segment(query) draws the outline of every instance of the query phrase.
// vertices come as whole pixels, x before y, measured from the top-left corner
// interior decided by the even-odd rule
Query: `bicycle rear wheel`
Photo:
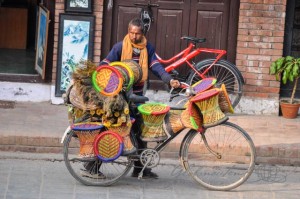
[[[243,88],[243,82],[244,84],[243,78],[241,74],[235,66],[231,63],[225,60],[220,60],[210,68],[210,69],[205,75],[205,77],[213,77],[217,79],[216,87],[220,87],[224,83],[225,85],[231,101],[233,108],[235,108],[239,102],[242,96]],[[202,73],[212,64],[214,60],[212,59],[208,59],[197,63],[195,67],[200,73]],[[187,81],[188,84],[191,85],[201,80],[202,78],[197,75],[193,70],[189,75]]]
[[[71,130],[66,137],[64,141],[64,158],[65,164],[68,170],[73,177],[77,180],[83,184],[87,185],[98,186],[107,186],[117,182],[122,176],[126,175],[129,170],[131,169],[132,165],[132,161],[130,161],[128,157],[121,156],[117,159],[113,161],[105,163],[100,161],[97,157],[89,158],[82,158],[78,157],[79,151],[79,141],[76,135]]]
[[[181,152],[181,160],[185,169],[192,178],[201,185],[212,190],[230,190],[237,187],[243,183],[249,178],[253,171],[255,166],[255,147],[250,137],[243,129],[236,125],[229,122],[224,123],[207,129],[204,134],[194,131],[190,131],[182,145]],[[205,139],[207,141],[209,148],[205,143]]]

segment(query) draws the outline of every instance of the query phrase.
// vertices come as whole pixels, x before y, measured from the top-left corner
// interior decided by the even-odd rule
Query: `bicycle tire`
[[[108,186],[113,184],[120,180],[120,178],[127,174],[129,170],[130,170],[132,166],[132,162],[129,158],[125,156],[121,156],[117,159],[113,161],[105,163],[106,162],[102,162],[97,158],[92,158],[88,159],[88,158],[82,159],[84,158],[78,158],[79,150],[79,141],[77,137],[71,129],[64,141],[64,161],[67,168],[70,173],[76,180],[85,185],[94,186]],[[99,170],[105,177],[104,179],[94,178],[83,176],[82,172],[87,169],[85,168],[84,164],[92,164],[88,167],[93,168],[99,168],[97,169],[89,169],[94,171],[94,174],[99,174]]]
[[[182,144],[180,152],[182,164],[184,168],[193,179],[201,185],[208,189],[213,190],[224,191],[233,189],[239,186],[247,180],[253,172],[255,165],[255,158],[256,156],[255,147],[250,137],[241,127],[229,122],[224,123],[207,129],[204,134],[194,131],[190,131],[186,136]],[[205,136],[209,146],[214,152],[219,152],[221,156],[219,160],[205,145],[202,136]]]
[[[216,87],[220,87],[224,82],[225,85],[231,101],[233,108],[235,108],[239,102],[242,96],[244,80],[243,77],[240,72],[240,71],[236,68],[237,67],[228,61],[224,60],[220,60],[215,64],[214,64],[210,70],[204,75],[207,77],[213,77],[217,79]],[[200,73],[202,73],[213,63],[214,59],[208,59],[201,61],[196,64],[195,67]],[[190,86],[191,85],[201,80],[201,77],[198,76],[195,72],[196,71],[191,71],[187,78],[187,82]]]

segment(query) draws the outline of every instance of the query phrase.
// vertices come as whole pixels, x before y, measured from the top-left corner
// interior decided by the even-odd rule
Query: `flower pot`
[[[293,119],[297,117],[299,108],[299,104],[295,103],[297,104],[292,104],[284,102],[280,102],[280,103],[282,114],[283,117],[289,119]]]

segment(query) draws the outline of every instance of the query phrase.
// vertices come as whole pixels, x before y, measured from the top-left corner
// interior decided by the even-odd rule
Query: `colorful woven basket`
[[[126,123],[121,124],[123,125],[117,126],[112,125],[109,127],[107,127],[109,130],[115,132],[123,138],[124,145],[124,149],[123,150],[122,155],[126,155],[131,154],[137,151],[136,150],[136,149],[132,143],[131,139],[130,138],[130,131],[132,126],[132,122],[133,124],[135,120],[132,117],[131,121],[130,121]]]
[[[138,84],[141,80],[143,76],[143,74],[141,66],[136,62],[132,60],[123,60],[122,62],[126,64],[133,72],[134,76],[134,83],[132,84]]]
[[[96,90],[102,94],[106,96],[113,96],[118,94],[122,88],[123,82],[123,80],[119,71],[114,68],[107,65],[105,65],[97,67],[96,71],[93,72],[92,79],[93,85]]]
[[[225,113],[234,113],[234,109],[233,108],[229,97],[227,91],[225,84],[222,84],[220,89],[218,90],[220,91],[219,96],[219,105],[221,110]]]
[[[108,130],[103,132],[96,137],[94,144],[94,152],[97,157],[102,161],[105,162],[109,162],[114,160],[118,158],[121,154],[123,150],[124,146],[124,144],[121,136],[114,132]]]
[[[200,130],[202,127],[203,120],[201,116],[201,112],[197,109],[197,106],[193,103],[189,102],[187,105],[186,111],[185,109],[181,114],[181,120],[183,124],[185,127],[197,130]]]
[[[124,84],[124,88],[125,86],[126,91],[129,91],[131,88],[134,82],[134,75],[132,69],[126,64],[125,63],[116,61],[117,62],[112,62],[108,65],[115,67],[117,66],[116,70],[120,70],[121,67],[123,72],[121,72],[123,76],[123,78],[121,78],[127,81]]]
[[[80,148],[79,157],[84,158],[91,157],[95,157],[94,151],[93,149],[94,141],[97,135],[99,135],[100,132],[103,127],[104,126],[100,123],[96,122],[90,122],[86,123],[77,123],[72,125],[71,128],[77,136],[79,140],[80,144]]]
[[[217,88],[214,88],[201,93],[200,93],[191,99],[191,102],[196,104],[197,106],[201,111],[203,118],[203,126],[205,127],[209,127],[217,125],[227,120],[228,118],[221,110],[218,103],[218,98],[219,92]]]
[[[141,139],[146,142],[153,142],[162,141],[168,138],[167,137],[167,136],[165,132],[164,133],[163,124],[164,118],[170,109],[170,107],[165,104],[159,103],[148,103],[138,106],[138,111],[142,114],[143,122]]]
[[[198,93],[203,92],[214,87],[215,84],[217,80],[214,78],[207,78],[203,79],[199,81],[192,85],[192,87],[195,93]]]
[[[183,111],[181,110],[170,110],[168,114],[169,118],[169,123],[171,128],[174,134],[175,133],[176,133],[183,129],[185,127],[182,121],[181,120],[181,115]]]

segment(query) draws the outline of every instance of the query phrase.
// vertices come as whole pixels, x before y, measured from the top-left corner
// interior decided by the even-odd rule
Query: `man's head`
[[[136,19],[132,19],[129,23],[128,27],[128,31],[129,37],[132,43],[137,44],[141,42],[143,35],[144,37],[143,30],[143,25],[142,21],[138,18],[134,18]]]

